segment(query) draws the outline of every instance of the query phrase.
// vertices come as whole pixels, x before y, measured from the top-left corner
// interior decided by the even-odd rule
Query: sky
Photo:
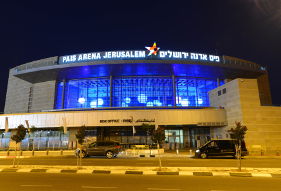
[[[163,50],[173,50],[233,56],[255,62],[267,68],[269,74],[271,91],[274,105],[281,105],[281,90],[280,81],[281,65],[280,61],[281,51],[281,0],[172,0],[156,0],[152,1],[136,0],[125,1],[119,0],[87,1],[83,0],[75,1],[68,0],[46,1],[31,0],[27,1],[5,1],[0,3],[0,36],[1,40],[0,47],[1,64],[0,77],[0,112],[3,112],[5,100],[9,69],[28,62],[48,57],[99,51],[124,50],[141,50],[155,42]]]

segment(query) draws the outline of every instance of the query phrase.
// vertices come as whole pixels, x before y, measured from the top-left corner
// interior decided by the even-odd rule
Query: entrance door
[[[167,149],[174,150],[183,148],[183,130],[181,129],[178,129],[174,130],[165,130],[165,137],[166,137],[165,141],[166,143],[165,148]]]
[[[197,148],[203,145],[208,141],[210,140],[210,128],[208,127],[197,127],[193,128],[189,128],[189,133],[190,139],[189,137],[190,143],[190,147],[193,148]]]

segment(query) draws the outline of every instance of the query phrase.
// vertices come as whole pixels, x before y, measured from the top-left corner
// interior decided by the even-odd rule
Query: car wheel
[[[106,153],[106,157],[109,159],[113,158],[114,156],[113,152],[111,151],[107,151]]]
[[[200,156],[200,158],[205,159],[208,157],[206,153],[201,153]]]

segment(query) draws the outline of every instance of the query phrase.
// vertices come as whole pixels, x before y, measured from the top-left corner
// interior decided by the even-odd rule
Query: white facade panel
[[[42,128],[47,127],[56,127],[63,126],[63,118],[66,117],[66,125],[69,127],[78,127],[83,125],[90,126],[123,126],[140,125],[143,123],[147,123],[161,125],[195,125],[199,123],[222,123],[222,124],[226,122],[226,115],[224,109],[175,109],[171,110],[169,109],[147,110],[110,110],[88,111],[79,111],[57,112],[51,112],[27,114],[10,114],[0,115],[0,121],[1,129],[5,129],[5,117],[8,117],[9,123],[9,129],[15,128],[21,124],[25,125],[25,120],[29,121],[30,126],[35,125],[33,126]],[[129,120],[133,120],[132,124]]]

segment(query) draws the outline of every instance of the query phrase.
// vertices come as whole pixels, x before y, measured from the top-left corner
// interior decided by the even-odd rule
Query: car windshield
[[[96,145],[95,141],[94,143],[90,143],[89,146],[90,147],[95,147]]]
[[[205,147],[211,142],[213,141],[209,141],[202,146],[199,148]]]

